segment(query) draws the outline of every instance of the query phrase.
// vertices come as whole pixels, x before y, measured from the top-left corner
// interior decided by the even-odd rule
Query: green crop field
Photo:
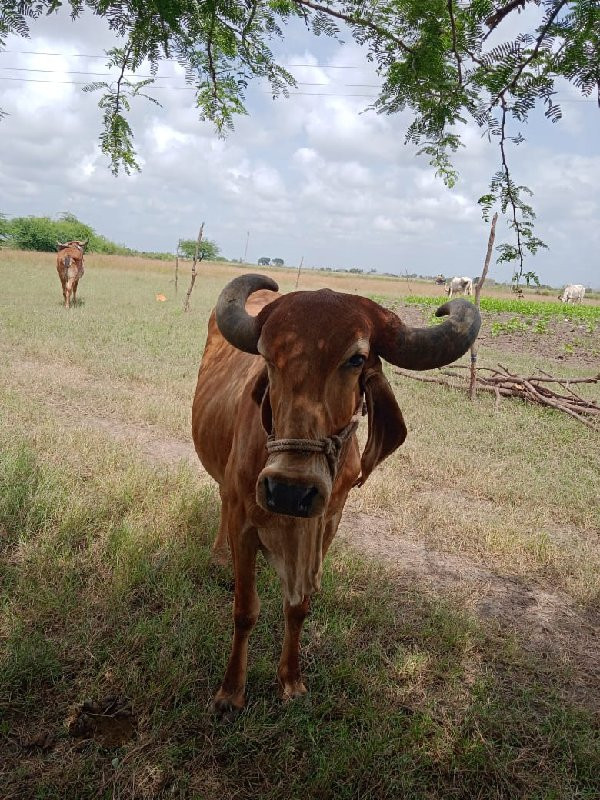
[[[460,392],[408,380],[387,369],[408,427],[408,441],[376,471],[363,488],[352,492],[337,540],[326,562],[323,589],[316,597],[302,637],[303,668],[309,693],[304,701],[283,704],[278,698],[275,673],[283,629],[279,583],[264,561],[258,566],[262,613],[250,643],[248,706],[234,722],[219,721],[210,707],[227,659],[231,633],[232,569],[211,566],[210,549],[218,524],[219,490],[196,466],[190,438],[191,403],[210,310],[222,286],[240,270],[230,265],[202,265],[187,315],[180,308],[190,274],[183,272],[176,296],[171,265],[128,258],[89,258],[79,291],[82,303],[66,312],[51,256],[0,252],[3,292],[0,298],[0,797],[4,800],[227,800],[241,797],[274,800],[474,800],[596,800],[600,795],[600,527],[598,434],[564,414],[486,395],[471,403]],[[568,363],[513,348],[505,351],[498,336],[481,348],[479,358],[521,372],[542,366],[560,377],[596,374],[597,366],[572,357]],[[383,299],[403,314],[402,281],[321,275],[306,280]],[[115,712],[102,717],[107,730],[81,724],[81,711],[109,696]],[[276,273],[285,291],[294,287],[295,274]],[[599,385],[582,386],[586,396],[600,400]],[[585,307],[560,307],[560,314],[588,312]]]
[[[481,297],[480,306],[483,311],[495,313],[500,313],[504,312],[526,316],[541,317],[559,317],[574,320],[588,321],[600,325],[600,305],[570,304],[547,301],[516,300],[488,297]],[[405,303],[429,307],[436,307],[448,301],[447,296],[429,297],[410,295],[402,298]]]

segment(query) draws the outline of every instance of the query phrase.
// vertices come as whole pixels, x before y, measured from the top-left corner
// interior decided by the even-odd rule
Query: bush
[[[129,255],[135,252],[129,248],[117,244],[96,233],[94,229],[77,219],[73,214],[63,213],[57,221],[47,217],[28,216],[24,217],[16,217],[4,222],[6,234],[6,244],[17,249],[51,252],[56,251],[56,243],[77,240],[88,240],[87,250],[101,253]]]

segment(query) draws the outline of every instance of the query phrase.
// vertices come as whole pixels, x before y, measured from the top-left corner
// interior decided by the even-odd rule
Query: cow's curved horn
[[[261,289],[267,289],[273,291],[278,291],[278,284],[269,277],[257,274],[246,274],[236,278],[226,285],[219,296],[216,307],[216,319],[219,330],[225,339],[236,348],[252,354],[258,354],[257,345],[260,334],[260,326],[257,322],[257,318],[248,314],[245,309],[245,304],[249,295]]]
[[[68,245],[68,244],[57,241],[56,244],[58,250],[63,249],[67,247]]]
[[[378,348],[379,354],[390,363],[402,367],[417,370],[424,370],[440,367],[451,363],[464,354],[476,339],[481,325],[481,320],[479,312],[475,305],[465,299],[454,299],[437,308],[436,317],[449,316],[442,324],[424,328],[411,328],[402,324],[393,337],[384,334],[382,343]]]

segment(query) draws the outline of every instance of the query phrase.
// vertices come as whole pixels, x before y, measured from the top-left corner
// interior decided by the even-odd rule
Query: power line
[[[108,72],[96,72],[65,70],[57,70],[37,68],[29,68],[5,66],[0,66],[0,70],[33,73],[70,75],[82,75],[96,77],[110,77],[117,79],[119,75]],[[166,75],[156,75],[133,73],[125,73],[124,78],[153,78],[159,80],[180,80],[181,76],[175,75],[170,76]],[[352,88],[381,88],[381,85],[371,84],[339,84]],[[308,86],[329,86],[332,84],[325,82],[310,82],[296,81],[297,85]]]
[[[53,80],[35,79],[5,76],[0,76],[0,81],[4,80],[22,82],[41,84],[54,84],[84,86],[89,85],[89,82],[81,81],[71,81]],[[376,95],[372,95],[359,93],[337,93],[315,92],[303,92],[289,91],[288,95],[301,96],[345,97],[358,97],[376,99]],[[158,90],[183,91],[195,91],[197,87],[189,86],[182,86],[178,87],[172,86],[162,86],[158,85],[150,88]],[[272,92],[265,90],[259,92],[272,96]]]
[[[17,77],[0,75],[0,81],[10,81],[43,84],[54,84],[84,86],[90,85],[89,81],[51,80]],[[377,95],[361,93],[317,92],[295,91],[291,90],[287,92],[291,96],[315,96],[343,98],[348,97],[358,97],[370,99],[376,99]],[[191,86],[171,86],[153,85],[148,87],[148,90],[195,91],[197,87]],[[593,98],[565,98],[555,97],[559,103],[597,103]],[[350,88],[382,88],[376,85],[365,84],[336,84]],[[309,83],[297,82],[301,86],[335,86],[327,83]],[[267,90],[257,90],[261,93],[272,96],[272,92]],[[94,73],[82,73],[86,74],[96,74]]]
[[[9,49],[0,51],[0,55],[5,53],[52,56],[55,57],[76,57],[97,59],[100,58],[107,58],[106,53],[96,54],[69,53],[57,52],[21,50],[11,50]],[[284,67],[301,67],[327,69],[362,69],[357,65],[337,65],[315,64],[288,64]],[[178,63],[175,59],[160,59],[171,61]]]

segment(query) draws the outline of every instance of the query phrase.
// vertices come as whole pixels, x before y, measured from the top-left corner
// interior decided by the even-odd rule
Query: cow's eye
[[[356,354],[351,357],[345,362],[345,366],[349,367],[356,368],[362,367],[366,360],[366,356],[360,354]]]

